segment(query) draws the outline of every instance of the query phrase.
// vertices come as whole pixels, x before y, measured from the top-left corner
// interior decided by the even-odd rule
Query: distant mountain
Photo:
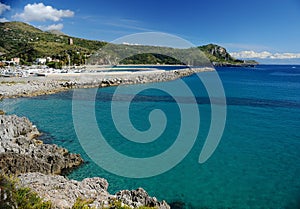
[[[68,58],[70,55],[71,63],[80,65],[85,63],[87,58],[94,53],[107,44],[107,42],[89,40],[68,36],[59,31],[49,31],[45,32],[28,24],[21,22],[7,22],[3,23],[0,23],[0,60],[10,60],[11,58],[18,57],[21,59],[21,64],[32,64],[37,58],[48,57],[59,60],[64,64],[68,63]],[[209,59],[212,62],[216,65],[242,65],[246,63],[242,60],[235,59],[228,54],[225,48],[212,44],[198,47]],[[181,62],[172,58],[159,54],[143,54],[127,58],[120,63],[127,64],[182,64]],[[126,45],[127,48],[133,48],[137,46]],[[170,48],[165,48],[165,50],[170,52]],[[247,62],[251,64],[255,62]],[[163,47],[160,48],[164,51]]]

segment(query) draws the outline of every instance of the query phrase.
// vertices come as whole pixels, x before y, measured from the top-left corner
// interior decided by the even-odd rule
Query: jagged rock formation
[[[108,206],[108,202],[110,195],[107,191],[108,183],[105,179],[101,178],[91,178],[85,179],[81,182],[73,180],[68,180],[62,176],[56,175],[47,175],[39,173],[29,173],[25,174],[22,174],[18,176],[21,186],[30,188],[40,196],[44,198],[47,201],[51,201],[54,208],[71,208],[74,204],[78,198],[87,199],[92,199],[94,200],[91,206],[96,207]]]
[[[91,200],[90,207],[97,208],[103,208],[108,207],[116,201],[120,201],[122,205],[126,205],[132,208],[136,208],[142,206],[155,207],[159,209],[170,209],[170,206],[164,201],[159,201],[154,197],[150,197],[146,191],[141,188],[131,191],[125,190],[119,191],[116,195],[112,195],[107,192],[108,183],[105,179],[96,177],[94,178],[87,178],[81,181],[69,180],[61,176],[55,175],[46,175],[39,173],[28,173],[19,175],[20,183],[21,186],[30,188],[40,196],[44,198],[47,201],[51,201],[54,208],[71,208],[78,198],[87,200]]]
[[[14,115],[0,115],[0,171],[7,174],[16,174],[30,172],[39,172],[47,174],[59,174],[64,171],[78,166],[83,163],[83,160],[79,154],[70,154],[67,149],[62,148],[55,145],[44,144],[39,140],[37,138],[40,134],[36,127],[25,117],[18,117]]]
[[[129,206],[135,208],[142,206],[154,207],[163,209],[167,209],[170,208],[168,204],[164,201],[160,202],[154,197],[150,197],[146,191],[142,188],[137,188],[139,189],[128,191],[130,190],[122,190],[116,193],[116,199]]]
[[[216,57],[219,57],[225,60],[226,61],[232,61],[234,60],[226,50],[226,49],[220,46],[215,45],[211,45],[213,46],[209,49],[209,53],[212,55]]]

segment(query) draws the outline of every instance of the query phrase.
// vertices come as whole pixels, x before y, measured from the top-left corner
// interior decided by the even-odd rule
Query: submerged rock
[[[76,167],[83,163],[83,160],[79,154],[71,154],[65,149],[53,144],[44,144],[39,140],[37,138],[40,134],[36,127],[25,117],[19,117],[15,115],[0,115],[0,170],[6,174],[16,174],[30,172],[39,172],[47,174],[59,174],[66,170]]]
[[[171,208],[174,209],[185,209],[186,207],[185,203],[181,201],[177,201],[170,203]]]

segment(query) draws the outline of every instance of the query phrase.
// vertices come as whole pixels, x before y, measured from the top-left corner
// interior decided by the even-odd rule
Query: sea
[[[151,195],[160,200],[166,200],[172,208],[215,209],[300,209],[300,65],[259,65],[255,67],[217,67],[216,71],[223,87],[226,104],[213,104],[217,99],[211,99],[206,85],[202,83],[203,79],[211,77],[212,72],[199,73],[180,79],[192,94],[181,95],[180,99],[176,100],[173,94],[163,90],[164,86],[178,82],[176,81],[162,82],[157,85],[145,84],[94,89],[76,89],[60,93],[29,98],[6,99],[0,102],[0,108],[8,113],[28,117],[43,134],[40,138],[46,143],[54,143],[64,147],[75,153],[80,153],[85,160],[85,164],[65,175],[70,179],[81,180],[85,178],[99,176],[107,179],[109,183],[109,192],[114,193],[123,189],[134,189],[142,187]],[[212,118],[213,105],[226,107],[225,125],[220,140],[211,156],[204,163],[199,163],[199,157],[210,130]],[[96,131],[86,115],[93,115],[103,138],[114,151],[128,157],[124,161],[120,161],[111,154],[111,167],[100,163],[102,159],[97,159],[84,149],[83,141],[95,148],[94,152],[110,154],[105,148],[99,145]],[[149,130],[153,126],[165,126],[161,133],[153,141],[132,141],[121,133],[117,126],[128,121],[122,119],[124,115],[128,116],[130,124],[122,124],[141,132]],[[175,158],[180,155],[178,162],[171,159],[158,161],[151,157],[164,153],[173,145],[177,146]],[[181,105],[195,104],[198,110],[184,119],[183,123]],[[183,138],[187,143],[193,142],[189,149],[175,143],[181,131],[185,131]],[[132,159],[145,159],[145,166],[133,166],[125,161]],[[82,105],[83,115],[74,114],[74,100]],[[151,116],[154,110],[159,110],[158,115],[165,114],[158,120]],[[112,111],[113,103],[128,107]],[[78,130],[81,124],[83,128],[79,138]],[[133,176],[140,170],[142,177]],[[125,164],[124,176],[121,174]],[[118,115],[121,121],[116,122]],[[152,175],[152,170],[158,171]],[[171,90],[176,90],[176,86]]]

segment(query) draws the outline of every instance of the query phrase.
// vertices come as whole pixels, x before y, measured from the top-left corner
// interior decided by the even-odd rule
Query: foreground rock
[[[96,177],[97,178],[87,178],[82,181],[68,180],[62,176],[52,175],[46,175],[39,173],[28,173],[19,175],[20,182],[21,186],[30,188],[47,201],[51,201],[54,208],[72,208],[77,199],[91,200],[90,207],[99,208],[109,207],[109,206],[117,201],[121,202],[122,205],[126,205],[132,208],[136,208],[142,206],[155,207],[161,209],[170,209],[169,205],[164,201],[160,202],[154,197],[150,197],[145,190],[140,188],[132,191],[124,190],[119,192],[115,195],[112,195],[107,192],[108,183],[105,179]]]
[[[117,193],[116,194],[116,199],[129,206],[135,208],[142,206],[156,207],[158,208],[165,209],[170,208],[169,205],[164,201],[160,202],[159,203],[155,197],[150,197],[147,192],[143,189],[141,188],[137,188],[139,189],[128,191],[130,190],[122,190]]]
[[[0,173],[18,175],[21,187],[28,187],[33,191],[37,193],[43,200],[52,202],[54,208],[60,209],[71,208],[78,199],[89,200],[89,206],[95,208],[102,208],[106,207],[115,208],[114,204],[121,203],[121,206],[126,205],[132,208],[136,208],[142,206],[153,207],[161,209],[170,209],[169,205],[164,201],[160,202],[154,197],[150,197],[144,189],[140,188],[132,191],[126,190],[121,191],[114,195],[107,193],[108,183],[105,179],[97,177],[84,179],[83,181],[68,180],[62,176],[52,174],[59,174],[64,171],[80,165],[83,161],[79,154],[71,154],[65,149],[54,145],[44,144],[37,138],[40,134],[36,127],[25,117],[19,117],[15,115],[0,115]]]
[[[62,172],[80,165],[84,162],[79,154],[70,154],[67,149],[61,148],[56,145],[43,144],[41,140],[36,139],[40,134],[36,127],[25,117],[18,117],[14,115],[0,115],[0,172],[7,174],[16,174],[30,172],[39,172],[47,174],[60,174]]]

